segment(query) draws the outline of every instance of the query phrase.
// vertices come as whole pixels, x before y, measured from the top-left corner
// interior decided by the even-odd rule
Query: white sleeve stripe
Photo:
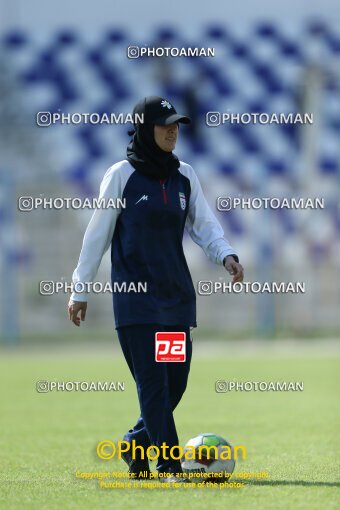
[[[116,209],[111,207],[111,208],[96,209],[93,214],[86,230],[78,263],[72,277],[73,284],[80,282],[82,283],[93,282],[96,275],[103,256],[110,246],[114,232],[117,219],[120,213],[120,209]],[[126,185],[134,169],[128,162],[124,160],[110,167],[105,174],[100,186],[100,191],[99,198],[110,198],[115,200],[122,197]],[[78,293],[72,292],[71,299],[75,301],[87,301],[87,295],[83,293]]]

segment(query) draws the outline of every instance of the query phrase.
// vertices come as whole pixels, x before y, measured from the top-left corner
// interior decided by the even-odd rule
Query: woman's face
[[[163,151],[168,152],[172,152],[175,147],[177,139],[178,133],[178,123],[174,123],[166,126],[162,126],[156,125],[154,127],[154,138],[156,143]]]

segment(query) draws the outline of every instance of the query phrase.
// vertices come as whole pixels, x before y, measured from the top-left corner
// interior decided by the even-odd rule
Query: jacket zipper
[[[163,180],[160,180],[161,188],[162,186],[163,196],[163,200],[164,204],[167,204],[167,198],[165,186],[165,179],[161,179]]]

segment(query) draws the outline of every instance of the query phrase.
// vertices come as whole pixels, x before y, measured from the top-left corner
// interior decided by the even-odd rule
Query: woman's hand
[[[243,282],[244,275],[244,271],[243,267],[240,263],[236,262],[234,258],[232,256],[228,256],[223,260],[223,264],[226,269],[233,278],[232,283]]]
[[[79,327],[80,325],[80,321],[85,321],[86,312],[87,308],[87,302],[75,301],[70,300],[68,304],[68,308],[69,318],[75,325]],[[79,311],[80,313],[80,317],[78,317]]]

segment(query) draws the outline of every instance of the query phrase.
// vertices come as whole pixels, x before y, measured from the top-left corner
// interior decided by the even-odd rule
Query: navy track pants
[[[179,403],[186,388],[189,373],[192,354],[192,344],[189,326],[167,326],[156,324],[144,324],[116,328],[123,353],[136,384],[137,388],[141,414],[134,427],[125,434],[124,439],[130,442],[134,439],[138,445],[148,448],[151,444],[160,447],[164,441],[168,447],[166,456],[169,457],[169,451],[172,446],[178,446],[178,438],[173,415],[173,411]],[[155,362],[155,333],[162,331],[184,331],[186,335],[186,362]],[[157,464],[158,472],[172,467],[177,472],[180,468],[180,462],[172,459],[166,460],[160,454]],[[178,448],[174,452],[178,457]]]

